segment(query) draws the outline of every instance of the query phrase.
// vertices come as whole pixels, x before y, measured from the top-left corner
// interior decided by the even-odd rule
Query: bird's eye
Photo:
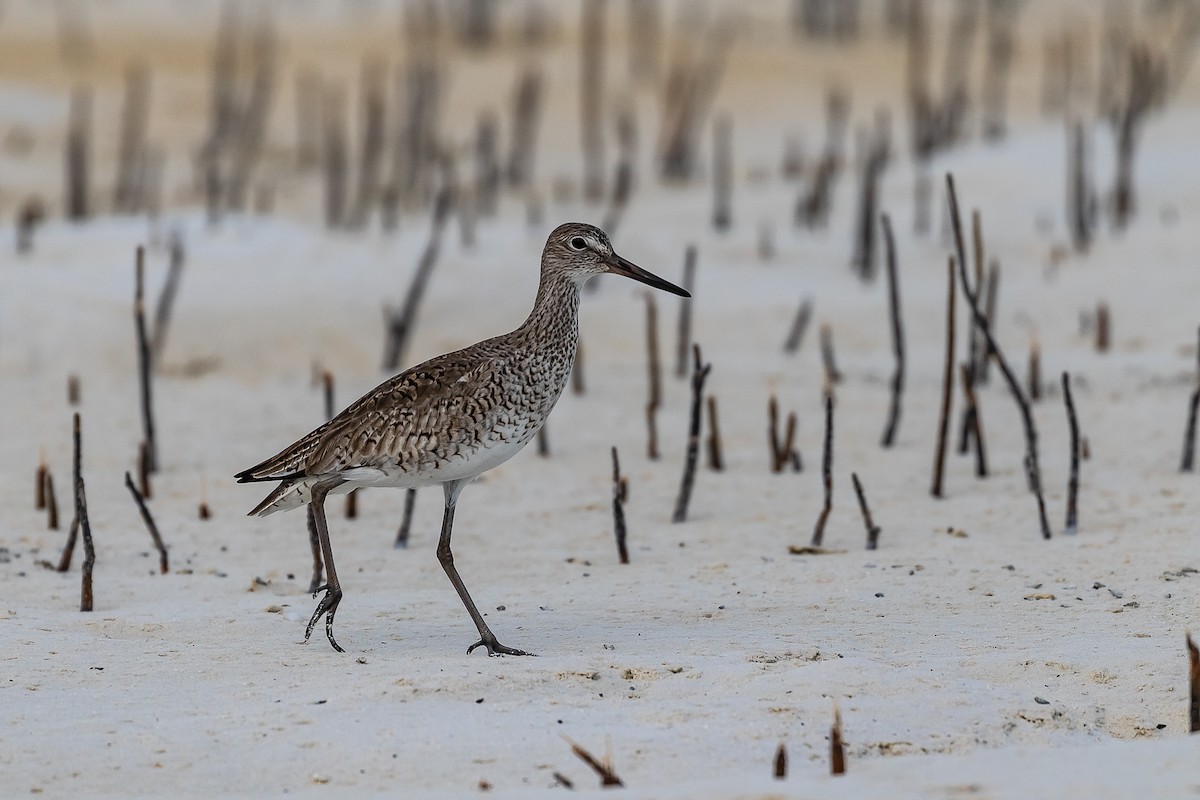
[[[574,250],[581,251],[586,249],[586,240],[582,237],[576,236],[571,239],[569,243]]]

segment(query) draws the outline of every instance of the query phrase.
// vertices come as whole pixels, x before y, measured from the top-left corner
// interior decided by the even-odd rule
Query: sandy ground
[[[327,234],[305,215],[234,218],[211,230],[193,207],[154,220],[101,218],[82,226],[49,221],[28,257],[0,256],[0,483],[0,642],[0,795],[250,795],[457,796],[489,786],[497,797],[557,792],[555,772],[590,790],[597,779],[571,754],[568,739],[611,759],[633,797],[1189,797],[1199,791],[1200,738],[1188,737],[1185,633],[1200,611],[1196,476],[1177,472],[1187,400],[1196,380],[1198,163],[1193,146],[1200,113],[1186,91],[1146,128],[1138,162],[1139,216],[1123,235],[1102,228],[1090,254],[1064,256],[1062,125],[1026,115],[1003,146],[967,145],[937,163],[956,174],[964,207],[981,209],[988,252],[1003,263],[997,336],[1022,377],[1031,340],[1041,342],[1045,398],[1035,406],[1053,539],[1043,542],[1023,477],[1020,418],[997,373],[979,394],[993,475],[976,481],[968,458],[951,454],[944,501],[928,495],[942,363],[947,241],[911,235],[911,166],[900,157],[885,175],[882,206],[896,216],[910,368],[898,445],[880,449],[892,365],[883,280],[864,285],[847,269],[854,206],[849,179],[838,184],[830,229],[811,233],[790,226],[797,187],[775,178],[738,183],[732,232],[711,232],[709,190],[640,186],[614,239],[622,255],[676,280],[686,243],[699,246],[694,335],[711,363],[728,466],[700,472],[687,524],[669,523],[683,460],[689,387],[669,376],[659,421],[662,459],[645,458],[644,291],[612,277],[583,299],[586,394],[566,394],[549,422],[550,457],[528,450],[463,492],[454,539],[458,567],[501,641],[539,654],[528,659],[465,656],[475,631],[434,557],[441,492],[420,492],[410,548],[392,549],[403,493],[365,492],[355,521],[330,504],[335,554],[345,590],[334,653],[318,631],[307,645],[309,549],[301,512],[246,519],[267,487],[236,485],[230,477],[316,426],[323,412],[313,365],[334,372],[340,406],[380,381],[381,303],[398,301],[427,236],[427,218],[410,218],[397,233]],[[548,228],[564,218],[599,219],[601,210],[570,201],[550,205],[542,225],[527,226],[521,204],[509,199],[467,248],[452,225],[419,322],[413,361],[510,329],[524,318],[537,281],[536,260]],[[140,435],[130,303],[133,247],[148,242],[149,297],[158,295],[169,231],[182,232],[189,256],[155,397],[162,459],[151,507],[170,549],[171,573],[163,575],[121,476],[134,466]],[[71,411],[83,414],[85,479],[97,551],[95,612],[79,613],[79,571],[51,572],[65,537],[32,508],[33,469],[44,454],[68,520]],[[821,502],[822,383],[815,324],[831,323],[844,380],[836,389],[834,504],[823,554],[792,555],[788,546],[808,544]],[[1062,535],[1069,436],[1057,379],[1069,369],[1091,458],[1083,463],[1079,535]],[[745,97],[737,151],[748,166],[775,163],[785,125],[762,98]],[[770,474],[765,443],[767,398],[798,414],[803,473]],[[609,448],[615,445],[628,475],[631,565],[618,565],[612,535]],[[55,80],[4,72],[5,126],[34,114]],[[882,533],[880,550],[867,552],[849,474],[860,475]],[[779,347],[801,297],[815,300],[815,323],[794,357]],[[1102,300],[1112,309],[1113,349],[1100,355],[1080,322]],[[842,715],[849,774],[828,777],[829,729],[835,706]],[[665,362],[671,368],[677,300],[657,297]],[[1098,183],[1111,183],[1111,138],[1097,126],[1094,147]],[[790,754],[789,779],[772,781],[770,761],[781,742]],[[776,257],[757,259],[760,224],[774,227]],[[27,178],[53,193],[58,174],[29,166]],[[40,17],[11,3],[0,23],[11,38],[13,19]],[[67,375],[81,377],[82,405],[67,405]],[[809,106],[819,109],[822,75],[805,84]],[[551,145],[569,154],[575,134],[561,131]],[[795,126],[819,142],[820,117]],[[202,491],[214,518],[196,518]]]

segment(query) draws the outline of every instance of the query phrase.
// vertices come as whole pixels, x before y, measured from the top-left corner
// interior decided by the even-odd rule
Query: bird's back
[[[239,482],[281,480],[287,483],[328,476],[365,484],[392,485],[424,485],[474,476],[508,459],[534,437],[561,392],[575,351],[554,353],[525,347],[517,331],[430,360],[389,379],[325,423],[274,456],[236,476]]]

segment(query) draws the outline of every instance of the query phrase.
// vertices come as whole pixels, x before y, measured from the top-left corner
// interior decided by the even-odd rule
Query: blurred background
[[[487,218],[509,203],[536,223],[550,204],[583,203],[619,214],[627,197],[649,183],[698,184],[714,180],[714,145],[723,137],[737,141],[732,183],[794,181],[796,225],[821,225],[826,191],[844,165],[911,161],[928,174],[942,152],[972,142],[998,143],[1020,128],[1054,122],[1118,138],[1127,110],[1197,101],[1197,87],[1190,68],[1200,27],[1200,4],[1192,0],[757,0],[753,2],[634,0],[307,0],[230,2],[105,0],[7,0],[0,4],[0,218],[19,227],[48,217],[81,220],[105,214],[148,214],[203,207],[210,225],[230,214],[277,214],[337,230],[395,229],[406,215],[430,207],[443,187],[464,215]],[[918,230],[929,224],[919,179],[909,222]]]

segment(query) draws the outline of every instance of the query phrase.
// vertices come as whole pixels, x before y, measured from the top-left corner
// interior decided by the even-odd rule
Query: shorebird
[[[451,548],[451,533],[457,500],[466,483],[515,456],[536,435],[559,398],[571,372],[577,348],[580,289],[589,278],[604,273],[618,274],[687,298],[690,293],[617,255],[604,231],[583,223],[566,223],[551,231],[542,254],[539,286],[533,308],[525,322],[510,332],[426,361],[387,380],[327,422],[265,461],[236,475],[238,482],[280,481],[279,485],[248,514],[261,516],[311,504],[328,580],[313,595],[324,593],[306,628],[305,643],[323,614],[329,644],[344,653],[332,634],[335,614],[343,595],[333,561],[324,505],[329,493],[374,486],[407,488],[441,485],[444,492],[444,516],[436,555],[481,636],[467,651],[468,655],[482,645],[490,655],[531,655],[500,644],[482,617],[456,569]]]

